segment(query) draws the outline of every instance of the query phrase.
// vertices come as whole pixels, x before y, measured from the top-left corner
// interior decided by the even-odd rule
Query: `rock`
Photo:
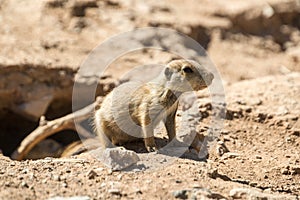
[[[298,136],[300,136],[300,119],[297,119],[296,123],[293,125],[292,130],[293,133],[291,134]]]
[[[279,69],[280,73],[284,74],[288,74],[291,73],[291,70],[286,67],[287,66],[281,65]]]
[[[121,193],[119,189],[115,188],[112,188],[108,190],[108,193],[115,195],[121,195]]]
[[[55,196],[57,197],[52,197],[47,200],[90,200],[91,198],[87,196],[79,196],[67,197]]]
[[[271,194],[265,193],[260,190],[256,189],[242,188],[235,188],[230,191],[229,196],[230,196],[234,199],[250,199],[248,200],[256,199],[261,200],[265,199],[270,200],[279,200],[283,199],[288,200],[296,200],[297,198],[297,196],[287,195]]]
[[[214,169],[210,169],[207,171],[207,175],[211,178],[215,179],[219,176],[218,171],[216,168],[212,168]]]
[[[138,156],[134,151],[126,150],[125,148],[121,147],[117,147],[115,148],[108,148],[104,150],[100,148],[99,148],[95,150],[91,151],[91,154],[101,161],[106,166],[114,171],[117,171],[122,170],[132,165],[137,163],[140,160]]]
[[[255,182],[251,182],[248,184],[252,187],[255,187],[259,184]]]
[[[285,166],[285,167],[281,169],[281,173],[284,175],[295,175],[300,174],[300,165],[289,165]]]
[[[300,135],[300,130],[292,130],[292,135],[297,136],[299,137]]]
[[[289,167],[291,168],[291,174],[293,175],[300,174],[300,165],[295,165],[297,166],[293,166]]]
[[[280,106],[277,111],[276,114],[276,115],[281,116],[289,114],[289,112],[288,108],[285,107],[287,106]]]
[[[97,174],[93,169],[89,171],[88,170],[87,177],[90,179],[94,179],[97,175]]]
[[[65,0],[46,0],[45,3],[45,7],[50,8],[56,8],[63,7],[64,5],[67,1]]]
[[[215,193],[205,188],[196,188],[192,189],[188,189],[173,191],[172,193],[175,198],[182,199],[226,199],[222,195]]]
[[[220,133],[223,135],[227,135],[231,132],[229,130],[223,129],[223,131],[222,129]]]
[[[71,16],[76,17],[84,17],[86,13],[86,9],[89,8],[94,8],[98,7],[97,2],[96,0],[78,0],[76,1],[71,1],[70,5],[69,6],[71,10]]]
[[[227,108],[226,113],[225,119],[226,118],[228,120],[233,120],[235,118],[241,118],[245,115],[243,115],[243,110],[239,108]]]
[[[117,176],[117,180],[121,181],[122,180],[123,174],[120,174]]]
[[[62,187],[67,188],[68,186],[69,185],[65,182],[61,184]]]
[[[217,144],[216,151],[219,156],[225,155],[224,154],[229,152],[229,151],[224,142],[222,141],[218,141]]]
[[[56,181],[60,181],[61,179],[60,175],[53,175],[53,180]]]
[[[175,191],[172,193],[175,198],[183,199],[187,199],[188,195],[187,197],[187,190],[178,190],[176,191]]]
[[[74,17],[76,18],[72,18],[69,24],[68,29],[73,31],[79,33],[87,26],[86,20],[84,18],[78,17]]]
[[[268,115],[267,113],[258,113],[256,118],[255,119],[256,122],[262,123],[267,119]]]
[[[22,187],[29,188],[28,184],[24,181],[22,181],[21,184]]]
[[[233,152],[226,152],[228,153],[224,153],[223,158],[223,159],[234,158],[242,156],[241,155],[237,153]]]
[[[290,143],[294,141],[291,137],[286,137],[286,139],[285,139],[287,143]]]
[[[252,99],[248,99],[248,104],[251,106],[258,106],[263,104],[261,103],[263,103],[261,99],[255,98],[250,98]]]
[[[284,175],[288,175],[289,174],[289,170],[286,168],[282,169],[281,168],[281,173]]]

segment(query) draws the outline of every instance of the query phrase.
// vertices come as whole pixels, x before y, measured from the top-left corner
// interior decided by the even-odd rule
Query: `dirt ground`
[[[0,199],[47,199],[57,197],[77,197],[77,199],[285,199],[300,199],[300,193],[300,19],[300,6],[298,1],[292,0],[281,1],[277,0],[252,1],[190,0],[186,1],[172,0],[157,1],[71,0],[47,0],[43,1],[25,0],[0,1],[0,68],[0,129]],[[226,114],[219,137],[210,144],[208,160],[200,160],[189,157],[178,158],[154,153],[141,153],[142,160],[138,162],[137,166],[145,164],[145,169],[135,168],[125,171],[113,171],[87,153],[65,158],[48,158],[17,161],[9,158],[24,137],[34,130],[39,124],[39,117],[43,115],[48,119],[55,119],[72,111],[72,92],[75,74],[90,52],[104,40],[114,35],[137,28],[150,26],[171,28],[192,37],[204,47],[221,76],[226,98]],[[143,50],[125,55],[114,62],[106,73],[110,78],[100,80],[101,86],[97,94],[104,95],[114,86],[115,80],[122,79],[129,70],[139,65],[165,63],[171,59],[172,55],[159,51]],[[206,134],[212,123],[213,110],[209,90],[197,92],[200,101],[199,111],[203,116],[196,128],[199,133]],[[64,131],[52,137],[61,147],[79,139],[75,131]],[[87,85],[96,78],[86,76],[83,80]]]

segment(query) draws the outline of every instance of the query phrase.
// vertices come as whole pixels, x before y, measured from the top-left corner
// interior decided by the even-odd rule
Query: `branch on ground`
[[[48,137],[57,133],[64,130],[73,130],[77,132],[78,123],[89,118],[97,107],[101,105],[103,98],[99,96],[96,101],[92,104],[84,108],[73,113],[71,113],[63,117],[50,121],[46,121],[43,115],[40,120],[40,125],[23,140],[20,145],[13,153],[11,156],[12,159],[17,160],[23,160],[25,156],[29,153],[31,149],[35,147],[38,143],[42,141]],[[88,137],[91,135],[86,131],[79,131],[84,137]]]

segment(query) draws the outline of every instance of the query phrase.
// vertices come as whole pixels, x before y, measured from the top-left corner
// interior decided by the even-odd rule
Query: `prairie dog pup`
[[[94,121],[97,134],[103,147],[111,147],[139,139],[144,139],[145,146],[148,152],[156,151],[157,149],[154,139],[154,129],[160,121],[163,121],[170,141],[175,137],[176,133],[175,118],[178,105],[178,98],[182,93],[190,91],[195,91],[203,89],[210,85],[214,77],[212,73],[208,71],[202,66],[194,61],[188,60],[174,60],[167,64],[157,78],[147,83],[142,84],[129,82],[123,84],[116,88],[105,97],[100,109],[95,112]]]

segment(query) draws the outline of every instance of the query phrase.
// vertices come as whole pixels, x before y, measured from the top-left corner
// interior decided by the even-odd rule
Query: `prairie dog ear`
[[[165,78],[166,76],[167,80],[171,80],[170,79],[172,75],[172,71],[167,65],[164,70]]]

